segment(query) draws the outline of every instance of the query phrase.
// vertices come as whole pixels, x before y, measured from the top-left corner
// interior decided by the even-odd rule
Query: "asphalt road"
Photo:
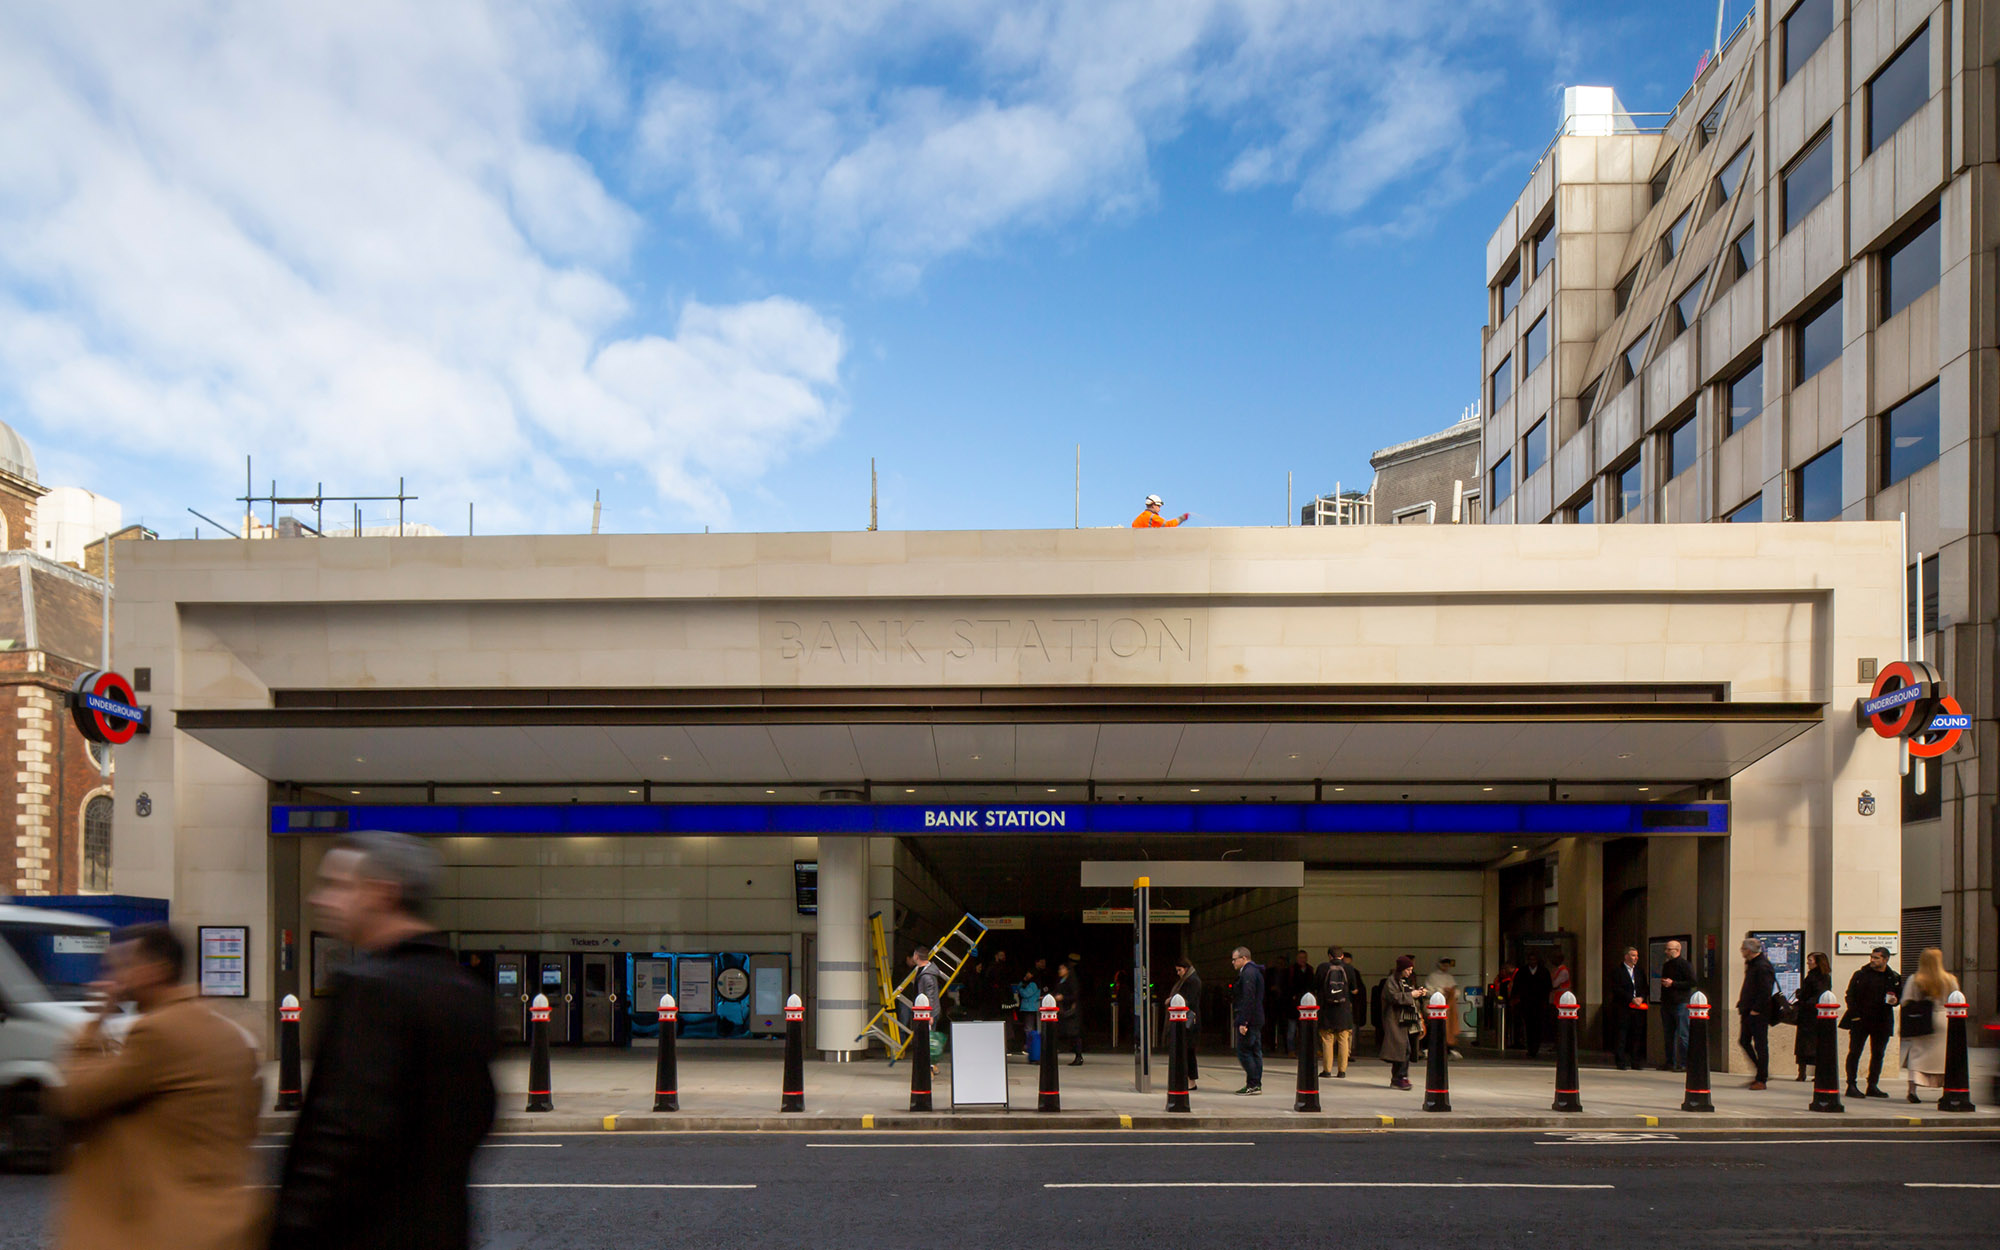
[[[1460,1132],[894,1135],[612,1134],[499,1138],[482,1153],[476,1242],[487,1250],[545,1247],[943,1247],[1086,1246],[1173,1250],[1178,1247],[1321,1245],[1493,1247],[1881,1247],[1991,1244],[2000,1221],[2000,1134],[1912,1130],[1872,1133],[1831,1127],[1799,1133]],[[0,1248],[38,1246],[55,1182],[40,1177],[0,1176]]]

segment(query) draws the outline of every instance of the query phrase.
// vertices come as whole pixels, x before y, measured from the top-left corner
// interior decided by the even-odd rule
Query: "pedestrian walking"
[[[1819,1023],[1817,1009],[1821,995],[1832,990],[1832,973],[1830,959],[1825,952],[1813,952],[1808,955],[1807,968],[1798,991],[1793,997],[1795,1030],[1794,1052],[1797,1069],[1796,1081],[1802,1082],[1809,1079],[1808,1069],[1818,1061]]]
[[[1167,996],[1169,1000],[1177,994],[1182,997],[1188,1012],[1185,1029],[1188,1088],[1194,1091],[1198,1077],[1198,1060],[1199,1019],[1202,982],[1189,956],[1183,955],[1175,963],[1176,978]]]
[[[1361,988],[1337,947],[1328,947],[1328,960],[1315,970],[1316,987],[1315,994],[1319,1002],[1319,1075],[1323,1077],[1346,1078],[1356,1024],[1354,1007]]]
[[[1189,519],[1190,513],[1185,512],[1177,518],[1169,518],[1162,515],[1163,500],[1158,494],[1149,494],[1146,498],[1142,512],[1132,521],[1132,528],[1146,528],[1177,527]]]
[[[1689,1034],[1689,1000],[1696,987],[1694,970],[1690,962],[1684,957],[1682,944],[1677,940],[1669,940],[1664,946],[1665,958],[1659,970],[1661,1015],[1666,1057],[1661,1070],[1684,1071],[1686,1066]]]
[[[1081,993],[1074,967],[1069,961],[1058,964],[1055,993],[1058,1010],[1058,1039],[1074,1052],[1069,1066],[1079,1066],[1084,1062],[1083,1049],[1083,1015]]]
[[[1039,1030],[1039,1008],[1043,991],[1030,970],[1015,988],[1015,1002],[1017,1025],[1021,1038],[1021,1049],[1024,1054],[1028,1051],[1027,1036]]]
[[[262,1093],[254,1050],[242,1030],[211,1011],[183,981],[187,953],[177,935],[164,924],[145,924],[115,931],[105,953],[96,1012],[69,1044],[61,1060],[62,1082],[47,1092],[48,1110],[66,1122],[74,1148],[57,1194],[53,1245],[59,1250],[142,1250],[154,1246],[184,1250],[249,1250],[261,1205],[251,1188],[254,1139]],[[103,1024],[128,1001],[139,1013],[121,1039],[113,1039]]]
[[[1232,952],[1231,961],[1237,973],[1233,999],[1237,1056],[1244,1070],[1246,1085],[1236,1093],[1242,1095],[1260,1095],[1262,1072],[1262,1031],[1265,1021],[1265,980],[1263,968],[1255,963],[1247,947],[1238,946]]]
[[[1398,957],[1395,970],[1384,982],[1382,1000],[1378,1017],[1379,1057],[1391,1066],[1391,1088],[1408,1090],[1412,1088],[1408,1075],[1411,1058],[1414,1053],[1414,1038],[1421,1025],[1422,1014],[1417,1003],[1418,985],[1415,978],[1415,961],[1412,955]]]
[[[1901,991],[1901,978],[1889,965],[1890,953],[1886,947],[1878,946],[1872,949],[1868,963],[1852,975],[1845,992],[1846,1012],[1840,1026],[1849,1033],[1846,1069],[1846,1097],[1888,1098],[1879,1083],[1885,1057],[1893,1033]],[[1865,1092],[1858,1087],[1859,1063],[1864,1042],[1869,1050],[1868,1082]]]
[[[1285,1000],[1286,1006],[1287,1052],[1297,1055],[1300,1030],[1299,1001],[1308,993],[1314,992],[1315,970],[1307,951],[1301,949],[1295,953],[1293,964],[1287,969]]]
[[[1343,949],[1340,954],[1340,962],[1347,975],[1351,1006],[1353,1010],[1353,1028],[1357,1032],[1368,1025],[1370,1005],[1365,980],[1354,965],[1351,952]]]
[[[1941,1089],[1945,1069],[1947,1024],[1943,1001],[1960,986],[1956,978],[1943,969],[1941,950],[1930,947],[1919,954],[1919,971],[1908,979],[1902,990],[1900,1012],[1904,1038],[1901,1059],[1908,1081],[1908,1102],[1919,1103],[1918,1088]]]
[[[1646,995],[1645,975],[1639,967],[1637,948],[1628,946],[1609,977],[1605,994],[1609,1040],[1617,1069],[1626,1070],[1644,1067]]]
[[[1538,1058],[1545,1033],[1545,1027],[1552,991],[1552,979],[1548,969],[1543,964],[1539,952],[1531,951],[1515,976],[1510,1003],[1520,1018],[1523,1044],[1530,1060]]]
[[[492,1125],[495,1096],[489,1066],[496,1048],[490,991],[473,981],[423,914],[442,873],[437,851],[419,839],[396,833],[370,832],[343,837],[323,858],[311,900],[324,928],[353,945],[359,955],[337,975],[318,1050],[282,1173],[272,1220],[270,1250],[346,1250],[363,1247],[402,1250],[468,1250],[471,1243],[468,1183],[473,1154]]]
[[[1754,1065],[1754,1076],[1746,1089],[1761,1090],[1766,1088],[1769,1075],[1769,1029],[1773,1008],[1773,999],[1777,996],[1775,971],[1758,938],[1745,938],[1739,947],[1744,963],[1744,975],[1736,1006],[1739,1019],[1738,1045]]]
[[[1460,1026],[1460,987],[1455,975],[1455,958],[1445,957],[1439,959],[1433,972],[1426,978],[1425,987],[1428,992],[1445,994],[1447,1007],[1445,1035],[1449,1056],[1456,1059],[1464,1058],[1457,1048]]]

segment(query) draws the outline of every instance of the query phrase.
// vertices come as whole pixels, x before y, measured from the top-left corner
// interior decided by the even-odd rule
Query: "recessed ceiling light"
[[[981,756],[977,754],[970,755],[970,760],[976,761],[980,760]]]
[[[768,795],[775,795],[776,791],[773,789],[766,789],[765,792]]]
[[[917,791],[913,788],[905,788],[904,793],[909,794],[913,794]]]
[[[1632,758],[1632,753],[1620,753],[1617,757],[1618,759],[1623,760]]]
[[[1290,754],[1287,758],[1291,760],[1296,760],[1301,757],[1297,754]]]
[[[1200,793],[1200,788],[1198,787],[1190,787],[1189,793]]]
[[[1048,787],[1046,792],[1051,793],[1056,793],[1058,788],[1054,787]]]
[[[358,796],[362,793],[358,790],[350,790],[349,792],[351,796]]]
[[[1492,792],[1495,787],[1489,786],[1485,786],[1481,788],[1483,792]]]
[[[640,791],[636,789],[628,789],[626,793],[635,795],[640,793]]]
[[[1650,790],[1650,786],[1640,786],[1636,788],[1641,792],[1646,792]]]
[[[1345,788],[1341,786],[1337,786],[1333,788],[1337,792],[1343,792]]]
[[[355,757],[355,763],[365,763],[365,759],[362,757]]]
[[[501,795],[502,791],[498,789],[494,789],[490,791],[491,795],[497,796]]]
[[[664,762],[671,762],[671,756],[663,755],[659,758]]]

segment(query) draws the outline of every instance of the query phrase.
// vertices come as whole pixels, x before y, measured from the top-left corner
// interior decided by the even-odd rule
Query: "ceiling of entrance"
[[[666,708],[269,709],[179,712],[177,728],[269,779],[304,783],[849,784],[967,784],[1410,782],[1693,782],[1728,778],[1819,723],[1818,704],[1636,702],[1627,704],[1440,704],[1298,708],[1246,705],[1223,717],[1210,708],[1100,709],[1096,718],[1050,717],[1032,708],[932,709],[813,709],[811,715],[731,715]]]

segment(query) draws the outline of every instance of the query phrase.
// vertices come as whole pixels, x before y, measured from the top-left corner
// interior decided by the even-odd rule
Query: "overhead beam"
[[[1194,861],[1084,861],[1081,865],[1081,886],[1086,889],[1107,888],[1132,888],[1135,881],[1146,877],[1152,887],[1184,888],[1194,887],[1237,889],[1248,888],[1301,888],[1304,883],[1305,864],[1299,861],[1280,862],[1237,860]]]

